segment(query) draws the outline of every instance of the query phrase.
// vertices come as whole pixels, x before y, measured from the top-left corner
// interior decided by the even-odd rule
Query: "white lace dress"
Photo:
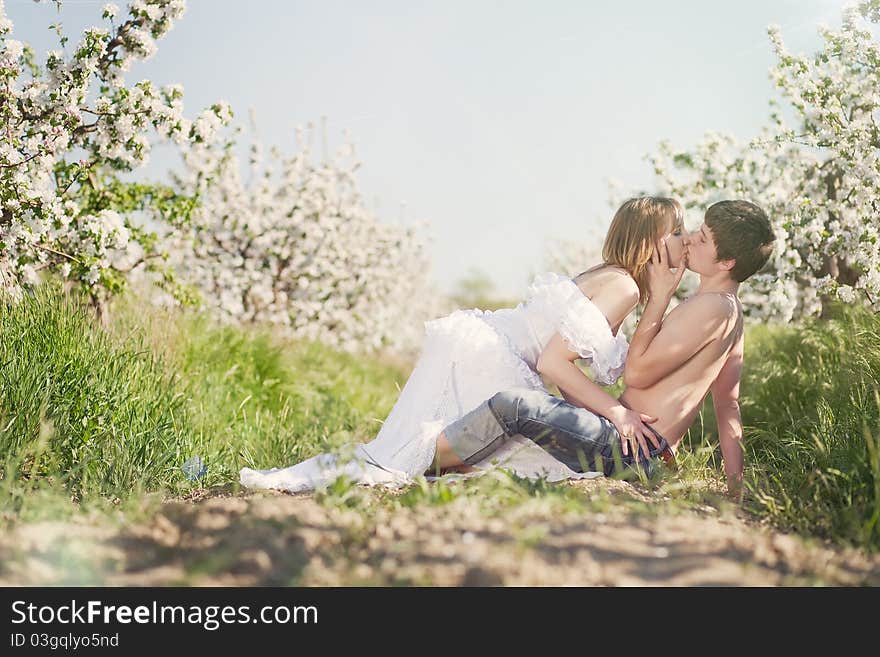
[[[334,454],[322,454],[290,467],[261,470],[242,468],[239,481],[246,487],[301,492],[325,486],[342,474],[360,483],[396,486],[410,483],[413,477],[424,474],[434,459],[437,434],[448,424],[464,415],[500,390],[518,387],[546,390],[535,368],[540,352],[557,330],[571,349],[589,361],[594,380],[603,384],[613,383],[622,373],[628,345],[623,334],[613,335],[604,316],[570,278],[553,273],[538,274],[529,287],[525,301],[514,308],[494,311],[458,310],[445,317],[425,323],[426,331],[421,356],[376,438],[365,444],[355,444]],[[601,473],[575,473],[525,437],[517,436],[474,467],[481,469],[505,467],[524,477],[544,477],[550,481],[597,476]]]

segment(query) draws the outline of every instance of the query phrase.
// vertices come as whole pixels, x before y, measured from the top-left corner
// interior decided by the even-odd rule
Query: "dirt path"
[[[880,556],[869,557],[855,550],[834,549],[754,526],[734,513],[721,513],[707,506],[703,511],[655,510],[644,514],[616,506],[604,512],[547,514],[546,505],[519,504],[502,518],[480,517],[464,498],[445,503],[369,512],[323,506],[311,497],[265,492],[164,502],[151,519],[134,525],[88,522],[43,522],[18,526],[0,538],[0,585],[91,584],[122,585],[607,585],[880,585]],[[614,485],[606,480],[587,480],[572,485],[585,488]]]

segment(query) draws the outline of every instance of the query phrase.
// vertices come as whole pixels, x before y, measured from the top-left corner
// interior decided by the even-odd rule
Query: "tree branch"
[[[134,27],[143,27],[145,20],[142,16],[127,21],[120,26],[114,38],[109,41],[104,53],[98,61],[98,68],[103,71],[106,71],[110,64],[118,60],[116,49],[120,46],[124,44],[124,36]]]
[[[39,244],[34,244],[35,247],[48,252],[61,256],[79,264],[81,262],[76,258],[67,254]]]

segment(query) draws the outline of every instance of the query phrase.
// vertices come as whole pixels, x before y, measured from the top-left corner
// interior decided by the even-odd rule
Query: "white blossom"
[[[52,50],[48,53],[44,70],[35,77],[17,65],[26,45],[7,36],[13,27],[0,0],[0,77],[7,83],[0,86],[0,116],[4,137],[0,150],[0,269],[5,273],[0,281],[0,289],[20,298],[21,286],[39,283],[38,271],[55,272],[86,284],[96,296],[112,281],[114,273],[127,273],[137,262],[118,266],[132,250],[130,242],[143,239],[143,233],[134,231],[132,216],[105,207],[85,208],[78,202],[80,190],[98,184],[99,175],[112,185],[118,172],[132,171],[149,160],[151,131],[186,148],[194,139],[182,114],[182,90],[176,86],[158,90],[146,79],[128,87],[124,75],[134,60],[148,58],[155,50],[156,42],[184,12],[185,4],[179,0],[142,0],[132,4],[122,24],[112,32],[98,26],[85,29],[73,51]],[[214,133],[232,117],[225,102],[202,114]],[[115,5],[104,6],[104,18],[115,18],[119,11]],[[212,134],[205,134],[198,141],[209,139]],[[56,168],[65,173],[59,179]]]
[[[429,283],[430,266],[416,228],[395,227],[380,222],[364,206],[353,175],[358,163],[344,156],[354,149],[342,149],[333,161],[314,164],[306,150],[285,157],[275,149],[269,162],[263,166],[259,143],[250,148],[248,177],[242,176],[240,160],[218,144],[202,147],[199,142],[186,152],[187,172],[183,185],[203,201],[190,225],[169,236],[169,249],[182,280],[198,288],[206,304],[224,321],[273,323],[294,337],[319,340],[346,351],[369,351],[382,347],[413,355],[420,345],[425,321],[451,310],[447,302]],[[205,134],[206,126],[198,120],[192,125],[194,134]]]

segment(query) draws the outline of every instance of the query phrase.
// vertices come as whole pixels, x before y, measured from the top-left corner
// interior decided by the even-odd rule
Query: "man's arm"
[[[675,308],[664,320],[663,314],[669,301],[666,297],[651,297],[631,341],[624,371],[624,381],[627,386],[646,389],[677,369],[713,340],[719,337],[729,320],[729,309],[716,295],[699,295]]]
[[[742,439],[743,431],[738,399],[743,360],[743,337],[740,338],[730,353],[718,376],[711,386],[711,390],[717,422],[719,438],[729,495],[736,499],[740,498],[742,491],[743,461]]]

